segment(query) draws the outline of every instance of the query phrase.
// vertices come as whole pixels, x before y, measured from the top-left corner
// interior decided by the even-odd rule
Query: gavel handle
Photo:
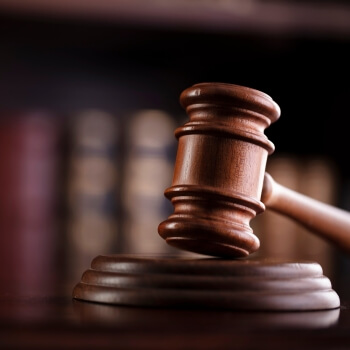
[[[314,233],[327,240],[333,243],[343,251],[350,253],[350,213],[346,211],[321,202],[282,186],[273,179],[270,174],[265,173],[264,182],[261,200],[267,208],[286,216],[296,221]]]

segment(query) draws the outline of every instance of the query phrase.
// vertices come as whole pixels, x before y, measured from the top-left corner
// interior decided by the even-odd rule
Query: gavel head
[[[260,243],[250,226],[251,219],[265,210],[264,204],[260,201],[267,158],[275,150],[263,131],[280,117],[280,109],[271,97],[260,91],[238,85],[219,83],[201,83],[184,90],[180,96],[180,103],[189,117],[189,121],[175,130],[175,136],[179,140],[173,179],[171,187],[165,190],[165,195],[173,204],[175,212],[159,224],[158,231],[160,235],[170,245],[185,250],[202,254],[221,257],[244,257],[257,250]]]

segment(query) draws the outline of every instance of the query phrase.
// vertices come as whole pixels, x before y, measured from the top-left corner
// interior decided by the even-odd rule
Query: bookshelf
[[[348,3],[343,0],[331,1],[311,0],[304,2],[289,0],[278,1],[274,0],[190,0],[169,1],[150,0],[145,7],[143,0],[103,0],[97,1],[71,0],[53,1],[49,3],[44,0],[1,0],[0,9],[16,14],[21,13],[26,13],[54,18],[80,18],[97,21],[143,25],[162,28],[186,28],[190,30],[221,32],[229,32],[244,31],[256,33],[265,33],[284,36],[290,34],[309,35],[313,37],[335,37],[343,35],[348,36],[350,31],[349,17],[350,11]]]
[[[186,117],[178,102],[180,92],[191,85],[202,81],[219,81],[249,86],[266,92],[276,100],[282,109],[281,119],[267,131],[268,138],[276,145],[276,152],[311,157],[322,155],[334,160],[339,176],[339,189],[350,180],[350,167],[346,157],[348,102],[350,95],[349,81],[350,7],[345,1],[332,2],[261,1],[150,1],[146,7],[140,0],[118,1],[103,0],[99,1],[67,0],[49,2],[42,0],[0,0],[0,39],[2,50],[0,57],[0,110],[44,108],[54,111],[57,118],[64,122],[78,110],[94,108],[111,112],[125,124],[132,111],[144,109],[161,109],[173,116],[178,124]],[[338,205],[349,203],[338,192]]]

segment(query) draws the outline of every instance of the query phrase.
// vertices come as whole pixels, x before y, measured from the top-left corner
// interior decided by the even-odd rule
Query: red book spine
[[[18,293],[34,294],[54,291],[58,280],[55,271],[57,260],[58,245],[57,214],[59,171],[59,128],[55,119],[47,112],[32,111],[13,114],[3,113],[3,118],[0,122],[0,184],[1,188],[0,201],[0,285],[1,289]]]

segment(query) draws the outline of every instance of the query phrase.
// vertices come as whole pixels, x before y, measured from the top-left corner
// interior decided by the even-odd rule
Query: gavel
[[[91,263],[91,267],[84,272],[80,281],[72,291],[75,299],[109,304],[156,307],[264,311],[292,311],[339,310],[340,299],[318,263],[310,262],[279,261],[266,259],[241,259],[258,250],[260,242],[250,226],[250,220],[268,208],[290,216],[304,225],[350,251],[350,216],[344,211],[296,193],[276,183],[265,171],[268,155],[274,152],[274,146],[264,134],[264,130],[280,117],[280,108],[268,95],[253,89],[236,85],[217,83],[201,83],[184,90],[180,96],[180,102],[190,117],[189,121],[174,131],[179,143],[171,187],[165,190],[165,195],[173,204],[174,212],[158,226],[158,233],[171,245],[184,250],[212,256],[208,258],[121,255],[117,254],[96,256]]]
[[[188,251],[217,257],[232,258],[246,257],[259,249],[260,242],[250,226],[250,221],[256,216],[269,209],[289,217],[345,252],[350,252],[350,213],[341,209],[314,199],[283,186],[275,181],[266,171],[267,158],[275,151],[275,146],[264,134],[265,129],[278,120],[281,114],[280,107],[271,97],[262,91],[238,85],[214,82],[196,84],[184,90],[180,96],[180,103],[189,117],[189,121],[175,130],[175,136],[179,140],[172,185],[163,192],[173,205],[174,211],[167,219],[159,224],[158,233],[170,245]]]

